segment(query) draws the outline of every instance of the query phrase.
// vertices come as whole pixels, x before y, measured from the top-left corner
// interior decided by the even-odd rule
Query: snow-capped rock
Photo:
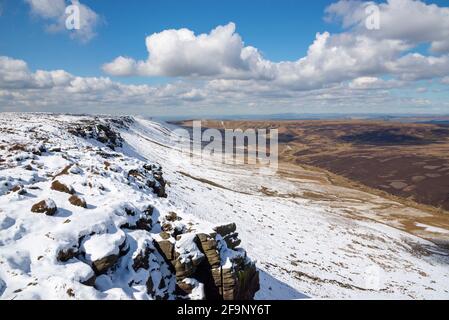
[[[127,130],[135,121],[128,117],[111,117],[69,116],[42,114],[1,114],[0,120],[0,147],[2,154],[0,165],[0,299],[173,299],[180,298],[201,299],[206,297],[203,283],[185,276],[195,273],[185,266],[198,266],[204,259],[204,255],[195,244],[196,234],[193,229],[188,231],[181,217],[175,214],[173,204],[167,199],[168,191],[162,167],[157,163],[158,159],[146,159],[134,153],[121,136],[120,130]],[[177,272],[170,260],[177,261],[188,271],[183,278],[184,284],[190,288],[189,293],[180,295],[176,288]],[[170,232],[160,236],[164,223],[170,223]],[[160,247],[167,248],[168,243],[171,255]]]
[[[35,204],[31,207],[31,211],[37,213],[44,213],[49,216],[50,216],[54,215],[57,211],[57,207],[55,203],[52,199],[45,199]]]
[[[340,194],[342,187],[322,184],[318,181],[262,174],[259,169],[222,164],[206,157],[200,165],[175,155],[170,125],[141,118],[2,113],[0,119],[0,299],[237,299],[295,299],[308,297],[327,298],[419,298],[449,298],[449,255],[442,247],[375,220],[386,203],[394,210],[400,206],[388,200],[359,192],[352,192],[353,197],[328,201],[311,200],[304,196],[307,192]],[[67,186],[67,192],[51,189],[55,180]],[[73,195],[85,201],[86,206],[73,205],[70,199]],[[264,186],[276,191],[270,197],[260,192]],[[42,214],[31,212],[32,206],[43,201],[38,207]],[[406,208],[411,215],[418,212]]]

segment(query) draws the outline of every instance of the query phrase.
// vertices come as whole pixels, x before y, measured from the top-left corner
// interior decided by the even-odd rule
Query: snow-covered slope
[[[94,117],[35,114],[0,114],[0,298],[77,298],[100,299],[133,298],[173,298],[176,282],[167,262],[152,243],[159,241],[166,222],[170,221],[173,228],[171,236],[178,237],[176,245],[177,257],[193,261],[201,256],[189,233],[181,235],[185,230],[210,233],[214,226],[234,222],[248,256],[257,261],[261,287],[255,297],[261,299],[335,298],[449,298],[449,259],[446,252],[432,243],[386,225],[373,221],[377,209],[372,203],[382,203],[383,199],[377,198],[370,203],[364,203],[364,195],[348,204],[341,201],[321,201],[308,199],[305,192],[313,191],[325,195],[333,191],[307,180],[287,179],[278,175],[264,175],[259,169],[221,164],[214,159],[206,159],[201,163],[194,163],[175,152],[168,125],[138,118],[99,118],[106,128],[85,134],[79,128],[94,121]],[[218,235],[222,268],[243,250],[231,250]],[[48,214],[54,202],[58,212],[51,216],[30,209],[42,200]],[[189,278],[192,287],[191,298],[202,298],[202,285]],[[145,269],[136,267],[148,248],[152,255],[144,257],[152,265]],[[153,291],[149,295],[148,282],[151,277]],[[176,212],[180,220],[172,218],[171,212]],[[146,222],[148,228],[136,228]],[[69,201],[74,193],[79,199]],[[113,265],[106,273],[100,271]]]
[[[227,238],[234,239],[233,231],[213,231],[213,225],[177,213],[176,208],[167,197],[162,169],[155,159],[148,160],[136,153],[117,133],[134,124],[131,118],[102,118],[66,116],[1,114],[0,119],[0,170],[0,298],[5,299],[165,299],[185,298],[200,299],[210,296],[219,289],[214,284],[226,276],[228,283],[221,285],[219,294],[231,298],[252,296],[258,285],[254,265],[243,249],[228,249]],[[246,273],[254,287],[240,289],[235,282],[237,273]],[[209,272],[219,270],[219,278],[195,277],[204,269]]]

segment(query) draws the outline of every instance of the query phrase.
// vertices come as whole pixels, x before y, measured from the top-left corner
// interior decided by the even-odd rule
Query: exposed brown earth
[[[449,125],[396,123],[386,122],[360,121],[209,121],[203,122],[203,126],[228,129],[239,128],[245,130],[249,128],[275,128],[279,130],[280,153],[280,160],[289,163],[310,165],[324,169],[372,188],[378,189],[394,195],[445,210],[449,210]]]
[[[404,210],[398,210],[389,202],[378,212],[387,212],[374,218],[426,238],[432,238],[415,226],[417,222],[449,230],[449,125],[439,124],[422,124],[379,121],[346,121],[202,121],[202,127],[224,129],[279,129],[279,155],[280,165],[278,174],[289,179],[312,181],[324,186],[331,185],[345,187],[381,196],[405,207],[415,208],[426,214],[416,214],[410,211],[410,215],[404,216]],[[334,204],[340,200],[332,194],[311,192],[300,194],[278,194],[275,190],[261,189],[260,192],[268,196],[306,198],[316,201],[327,201]],[[355,201],[370,202],[370,199],[353,199]],[[192,122],[186,121],[181,124],[188,127]],[[347,200],[347,195],[340,195]]]

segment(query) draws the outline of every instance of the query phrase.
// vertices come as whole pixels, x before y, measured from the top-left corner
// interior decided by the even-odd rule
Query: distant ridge
[[[445,123],[449,122],[449,115],[421,114],[384,114],[374,113],[370,114],[364,113],[345,114],[337,113],[324,113],[320,114],[306,113],[302,114],[298,113],[282,113],[280,114],[254,115],[249,114],[245,115],[204,115],[192,116],[194,115],[185,116],[181,115],[177,116],[166,116],[154,117],[154,119],[160,119],[166,121],[176,121],[197,119],[218,120],[370,120],[389,121],[412,122],[438,122]]]

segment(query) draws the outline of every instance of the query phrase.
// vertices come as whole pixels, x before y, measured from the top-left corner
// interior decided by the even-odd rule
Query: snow
[[[126,223],[131,225],[144,216],[144,211],[149,205],[155,208],[152,219],[162,218],[173,211],[184,220],[173,223],[176,228],[187,227],[199,232],[207,231],[220,224],[235,222],[244,248],[251,259],[256,260],[260,275],[261,289],[255,297],[260,299],[344,298],[349,299],[449,299],[449,259],[447,252],[433,243],[375,220],[385,214],[380,208],[386,203],[396,210],[395,204],[388,200],[307,179],[296,179],[270,174],[263,169],[222,164],[211,158],[206,158],[203,163],[191,163],[187,157],[180,156],[171,138],[171,125],[138,118],[127,128],[117,128],[124,140],[122,146],[112,150],[94,139],[85,139],[67,133],[74,123],[93,120],[92,116],[2,113],[0,119],[0,138],[0,197],[0,299],[153,299],[146,293],[146,282],[151,276],[156,290],[163,277],[172,291],[175,282],[161,256],[154,252],[149,253],[149,272],[133,269],[133,259],[159,239],[160,226],[156,224],[150,232],[122,228]],[[158,198],[141,180],[128,178],[127,172],[148,163],[162,164],[164,177],[169,183],[166,198]],[[114,270],[96,278],[95,287],[81,284],[92,277],[92,262],[117,252],[124,241],[127,247]],[[77,195],[85,199],[88,205],[87,209],[71,205],[68,200],[70,195],[50,189],[54,176],[70,166],[67,175],[57,176],[58,180],[73,187]],[[198,259],[202,255],[189,233],[177,240],[176,250],[183,259]],[[51,198],[59,210],[53,217],[30,212],[32,204]],[[245,258],[243,251],[229,250],[220,240],[222,265],[229,266],[229,261],[238,257]],[[63,262],[57,260],[58,252],[79,249],[83,254]],[[193,290],[191,298],[204,297],[204,287],[190,279]],[[323,201],[306,198],[307,191],[329,196],[333,201]],[[416,224],[432,232],[447,233],[446,229]],[[13,144],[26,144],[26,151],[8,151]],[[277,192],[280,196],[268,196],[261,192],[263,186]],[[26,193],[9,192],[15,185],[22,185]],[[353,197],[338,197],[349,192]],[[48,151],[61,146],[61,151]],[[41,155],[35,151],[45,149]],[[29,164],[33,170],[25,169]]]
[[[241,247],[245,248],[249,257],[256,260],[261,274],[261,289],[255,297],[262,299],[298,299],[306,296],[314,298],[387,299],[409,298],[426,299],[443,299],[449,297],[449,282],[448,256],[433,252],[442,252],[433,243],[381,223],[375,222],[373,218],[380,214],[379,204],[392,202],[372,195],[352,192],[361,200],[350,199],[346,202],[335,196],[334,202],[310,200],[300,195],[310,191],[324,194],[341,192],[342,188],[321,185],[312,180],[295,180],[267,174],[265,170],[221,164],[213,159],[203,159],[203,163],[192,163],[175,151],[178,147],[173,145],[164,123],[156,123],[143,119],[137,119],[137,123],[122,135],[133,150],[149,159],[155,159],[164,164],[164,175],[170,183],[169,198],[177,207],[177,211],[209,224],[236,222],[242,243]],[[293,197],[268,197],[259,191],[264,186],[283,194],[298,194]],[[378,288],[371,288],[370,281],[372,269],[379,270]]]
[[[444,228],[435,227],[420,223],[415,223],[416,226],[422,228],[423,228],[428,231],[434,233],[445,234],[449,234],[449,230],[443,229]]]
[[[201,300],[205,298],[204,284],[203,284],[199,282],[195,279],[191,278],[187,278],[182,281],[193,288],[191,293],[187,296],[191,299],[194,300]]]
[[[46,200],[45,198],[45,204],[48,209],[53,209],[57,208],[57,207],[55,203],[52,199],[47,198]]]
[[[92,117],[34,115],[0,114],[0,128],[9,130],[0,133],[0,145],[2,149],[0,167],[1,196],[0,201],[0,279],[6,283],[1,294],[1,299],[26,299],[30,298],[49,299],[106,299],[123,298],[123,294],[132,299],[137,297],[149,299],[144,284],[149,276],[140,270],[134,271],[128,264],[135,252],[131,249],[118,261],[117,274],[110,274],[111,288],[100,290],[81,284],[93,277],[92,262],[103,257],[118,253],[119,247],[125,240],[129,248],[134,246],[136,233],[120,229],[125,224],[132,225],[143,216],[145,208],[152,206],[159,208],[154,214],[164,213],[171,208],[139,182],[127,180],[126,172],[151,162],[124,155],[120,150],[116,152],[95,141],[87,140],[67,133],[72,124],[84,120],[92,121]],[[68,201],[70,195],[50,188],[56,174],[59,181],[73,187],[78,197],[86,199],[88,209],[74,206]],[[10,145],[23,144],[29,149],[42,149],[45,144],[46,151],[17,163],[21,150],[10,151]],[[48,206],[58,206],[58,212],[53,217],[31,212],[32,205],[45,199]],[[152,271],[155,278],[168,275],[168,270],[158,270],[161,257],[153,255]],[[65,262],[57,261],[58,253],[80,250],[81,254]],[[23,185],[26,193],[22,195],[10,191],[15,185]],[[114,170],[105,169],[106,160],[113,165]],[[145,232],[146,241],[152,241],[152,233]],[[134,216],[128,216],[125,209],[132,209]],[[132,290],[128,284],[136,281]],[[68,174],[61,174],[69,167]],[[58,152],[57,147],[63,147]],[[31,169],[24,169],[29,165]]]
[[[108,233],[102,234],[95,234],[87,238],[84,242],[82,246],[86,254],[86,256],[89,260],[94,261],[113,255],[118,255],[119,251],[119,246],[123,243],[125,239],[125,235],[123,231],[117,230],[118,231],[112,234]]]
[[[198,248],[195,242],[196,234],[183,234],[180,238],[176,243],[175,248],[176,251],[179,255],[179,259],[183,264],[187,261],[197,261],[205,256]]]

